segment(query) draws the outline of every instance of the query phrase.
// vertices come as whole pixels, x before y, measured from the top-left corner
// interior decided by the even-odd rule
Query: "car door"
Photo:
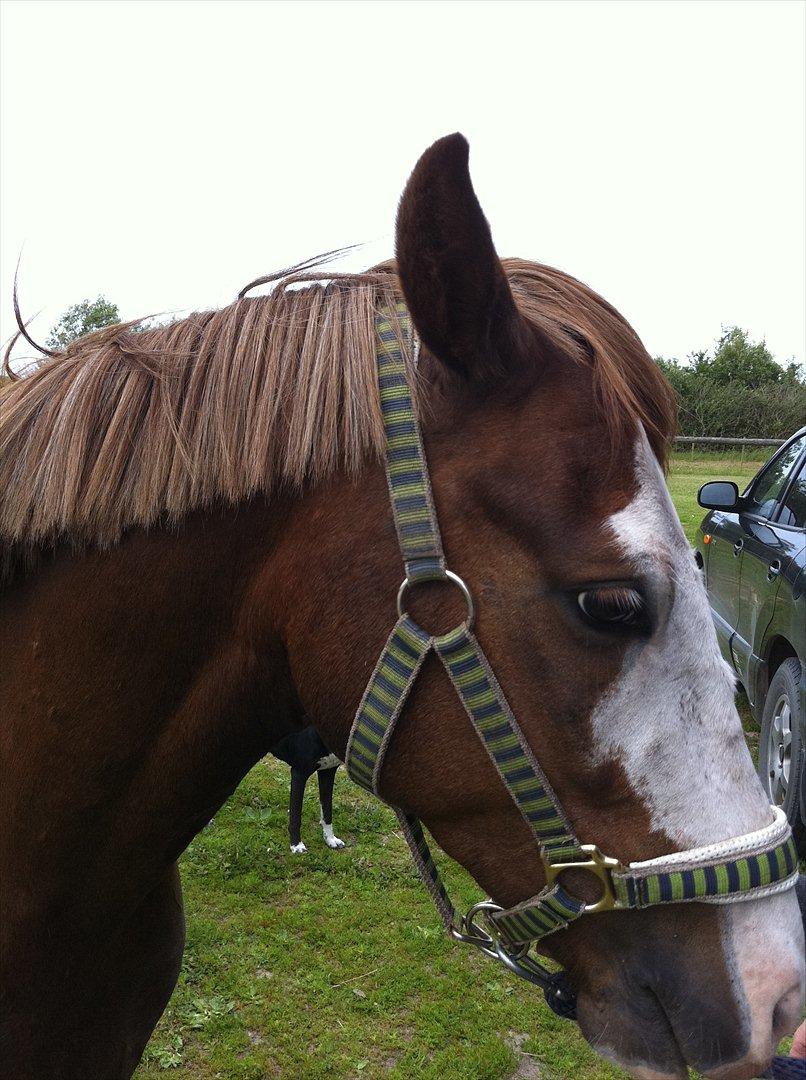
[[[730,643],[738,620],[741,555],[744,542],[744,534],[739,521],[739,514],[720,510],[713,510],[705,527],[710,537],[707,562],[707,585],[712,614],[721,650],[726,659],[732,664],[733,660],[730,650]]]
[[[783,510],[782,502],[794,483],[806,448],[806,435],[789,443],[758,477],[744,495],[738,521],[740,532],[734,548],[738,548],[739,576],[738,602],[734,636],[731,642],[732,657],[738,674],[753,705],[758,672],[760,644],[771,621],[781,580],[785,577],[795,554],[791,529],[780,517]]]

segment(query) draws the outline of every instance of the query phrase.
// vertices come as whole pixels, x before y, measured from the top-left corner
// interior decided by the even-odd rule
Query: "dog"
[[[345,842],[334,835],[332,823],[332,798],[336,771],[341,763],[337,757],[330,753],[313,726],[309,725],[299,731],[286,736],[270,749],[271,755],[287,763],[291,768],[291,781],[289,815],[289,831],[290,849],[293,854],[303,854],[308,851],[301,837],[301,820],[304,792],[308,780],[313,773],[317,773],[321,811],[320,822],[325,842],[331,849],[345,848]]]

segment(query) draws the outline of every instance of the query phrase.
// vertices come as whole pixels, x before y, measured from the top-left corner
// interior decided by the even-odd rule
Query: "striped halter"
[[[472,597],[463,580],[447,569],[433,503],[427,467],[407,376],[400,332],[413,336],[407,311],[401,304],[395,312],[380,312],[377,318],[377,368],[386,438],[386,469],[393,513],[406,574],[397,596],[398,618],[378,660],[356,714],[347,746],[346,763],[351,779],[378,796],[384,759],[397,721],[427,655],[433,649],[441,661],[501,779],[533,833],[540,852],[546,881],[540,893],[506,911],[490,899],[475,904],[465,916],[457,916],[432,858],[419,820],[399,809],[395,809],[418,870],[452,938],[472,944],[544,990],[548,1004],[560,1015],[575,1017],[575,997],[561,972],[550,973],[531,953],[536,943],[586,914],[678,902],[727,903],[766,896],[792,888],[798,876],[796,852],[785,813],[772,806],[773,822],[760,830],[722,842],[627,865],[578,840],[512,712],[473,630],[474,608]],[[407,615],[404,603],[410,587],[425,581],[443,581],[459,587],[468,606],[465,622],[444,635],[430,635]],[[568,869],[587,871],[598,879],[602,896],[591,904],[568,893],[559,878]]]

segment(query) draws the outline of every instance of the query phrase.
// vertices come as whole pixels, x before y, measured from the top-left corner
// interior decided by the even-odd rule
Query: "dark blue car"
[[[806,426],[785,443],[755,477],[741,495],[733,482],[715,481],[703,485],[697,499],[709,512],[702,522],[696,541],[696,557],[704,572],[711,609],[723,655],[736,671],[761,729],[759,743],[759,772],[773,802],[785,808],[803,854],[806,837]]]

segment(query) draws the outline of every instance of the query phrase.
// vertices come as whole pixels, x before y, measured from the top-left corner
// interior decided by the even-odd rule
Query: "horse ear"
[[[473,189],[468,168],[469,147],[466,139],[459,133],[440,138],[421,156],[407,184],[399,206],[396,229],[396,255],[402,287],[414,324],[424,344],[442,362],[466,375],[503,370],[515,359],[522,323],[494,245],[489,226]]]

